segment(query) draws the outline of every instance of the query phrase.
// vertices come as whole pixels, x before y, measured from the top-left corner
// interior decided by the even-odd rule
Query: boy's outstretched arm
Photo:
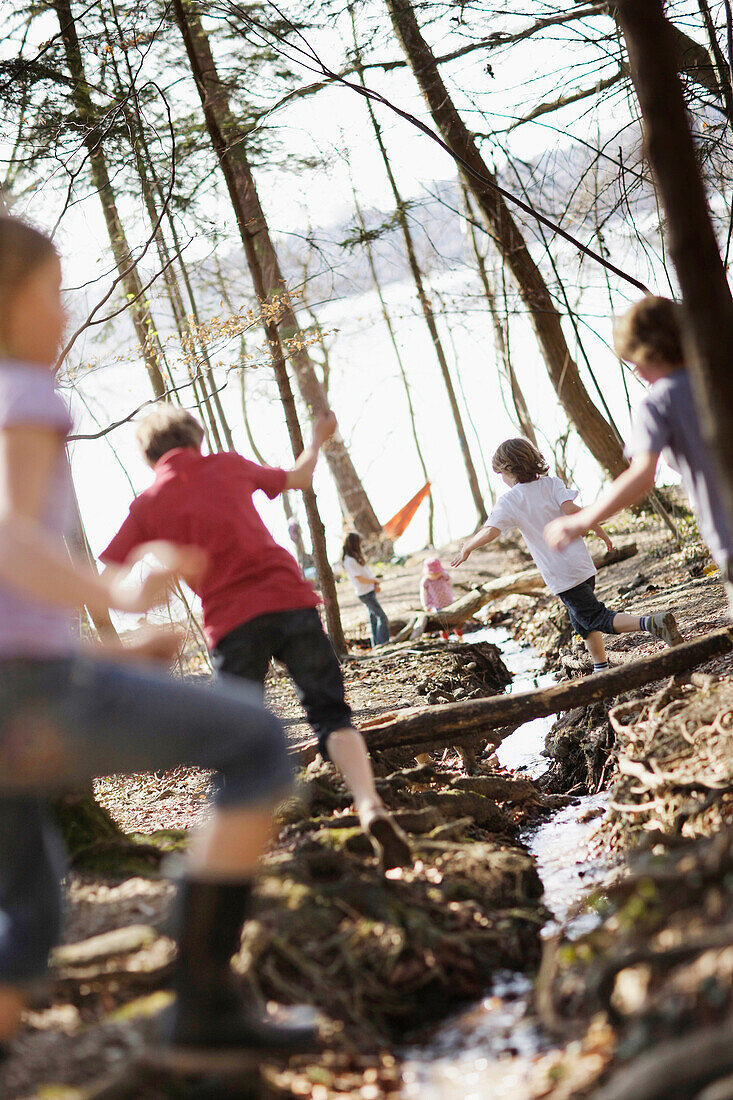
[[[318,415],[314,425],[312,442],[297,459],[293,467],[287,474],[285,489],[293,489],[306,490],[312,487],[313,475],[320,451],[323,445],[335,432],[337,428],[337,421],[332,409]]]
[[[455,567],[465,562],[470,555],[472,551],[495,540],[500,534],[499,529],[494,527],[482,527],[477,533],[462,542],[458,554],[451,560],[451,566]]]
[[[609,551],[613,549],[613,544],[609,535],[599,523],[592,525],[589,529],[598,535],[603,541]],[[581,512],[581,508],[573,501],[565,501],[561,506],[562,513],[568,516],[577,514]]]
[[[617,512],[643,499],[653,489],[659,453],[648,452],[634,457],[628,469],[622,473],[602,495],[595,504],[581,510],[575,514],[554,520],[545,527],[544,534],[545,541],[554,549],[562,549],[597,525]]]

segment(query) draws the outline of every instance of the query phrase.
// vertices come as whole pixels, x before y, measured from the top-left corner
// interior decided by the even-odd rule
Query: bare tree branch
[[[381,104],[422,132],[440,147],[470,175],[543,224],[555,234],[566,240],[579,251],[643,292],[648,294],[648,288],[636,278],[610,262],[533,207],[486,176],[480,175],[433,130],[414,115],[399,107],[385,96],[364,84],[351,82],[328,67],[311,44],[273,1],[269,0],[270,5],[301,41],[303,47],[288,41],[282,33],[262,24],[252,16],[250,12],[231,0],[224,0],[226,6],[252,27],[262,40],[268,42],[273,38],[280,43],[280,52],[291,61],[312,72],[318,72],[367,99]]]
[[[538,105],[527,115],[511,125],[508,132],[528,122],[533,121],[546,114],[552,113],[572,104],[598,94],[615,85],[627,75],[623,68],[619,68],[617,72],[609,77],[601,80],[592,86]]]

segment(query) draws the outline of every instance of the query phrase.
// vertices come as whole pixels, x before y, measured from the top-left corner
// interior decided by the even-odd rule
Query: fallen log
[[[427,628],[429,617],[427,613],[423,613],[416,617],[409,636],[410,640],[416,640],[422,636]]]
[[[370,751],[428,745],[449,746],[481,736],[489,743],[497,746],[506,734],[502,727],[515,727],[532,719],[615,697],[635,688],[692,669],[709,660],[733,652],[733,628],[725,627],[649,657],[633,661],[584,678],[560,683],[547,688],[510,695],[501,695],[432,707],[407,708],[386,714],[362,724],[361,729]],[[295,755],[314,753],[317,743],[313,739],[293,751]]]
[[[595,1093],[597,1100],[670,1100],[674,1097],[702,1097],[701,1090],[720,1078],[729,1075],[733,1069],[733,1026],[727,1021],[722,1024],[699,1029],[659,1044],[649,1051],[643,1053],[616,1073],[607,1084]],[[711,1088],[705,1090],[705,1095],[715,1095]]]
[[[427,629],[442,629],[448,626],[460,626],[474,615],[489,602],[502,599],[511,594],[538,594],[547,586],[537,568],[531,568],[493,580],[471,591],[429,618]],[[637,553],[637,543],[630,543],[609,551],[592,555],[595,566],[599,569],[627,559]]]

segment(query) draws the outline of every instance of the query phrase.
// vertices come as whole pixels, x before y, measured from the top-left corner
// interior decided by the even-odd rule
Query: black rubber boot
[[[291,1025],[268,1019],[248,1002],[230,967],[230,960],[239,947],[242,927],[249,904],[252,888],[249,882],[225,884],[187,880],[181,882],[178,903],[179,931],[177,960],[173,981],[176,998],[168,1023],[169,1038],[172,1045],[211,1051],[232,1049],[288,1053],[313,1049],[316,1044],[316,1031],[312,1025]]]

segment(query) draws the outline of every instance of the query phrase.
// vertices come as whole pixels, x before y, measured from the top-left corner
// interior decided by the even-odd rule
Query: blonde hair
[[[161,403],[139,424],[136,434],[138,442],[148,462],[154,464],[168,451],[178,448],[187,448],[200,449],[204,436],[203,426],[186,410],[166,403]]]
[[[619,358],[642,364],[653,361],[666,363],[676,368],[683,367],[685,359],[682,339],[680,309],[678,304],[667,298],[648,295],[632,306],[618,321],[614,329],[614,345]]]
[[[507,473],[515,477],[519,483],[528,483],[548,474],[549,468],[541,453],[528,440],[521,438],[513,438],[502,443],[495,452],[492,461],[492,467],[496,473]]]

